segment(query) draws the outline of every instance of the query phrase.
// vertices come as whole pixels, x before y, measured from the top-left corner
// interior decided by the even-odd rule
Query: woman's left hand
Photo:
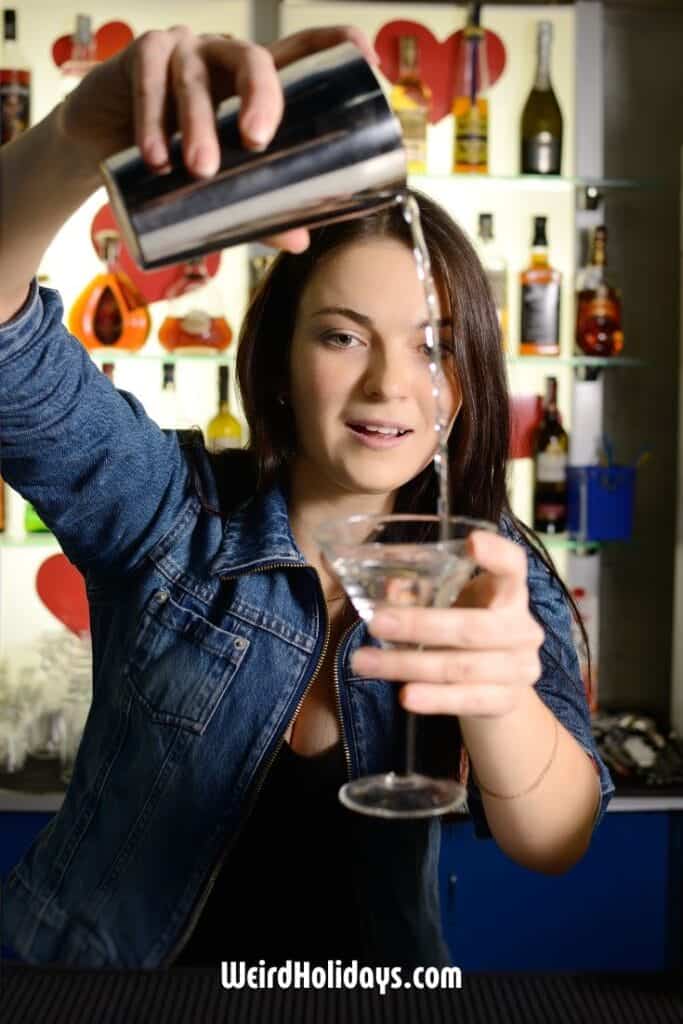
[[[482,571],[464,587],[455,605],[450,608],[393,607],[376,613],[369,626],[370,632],[380,640],[414,645],[425,649],[382,649],[364,647],[355,652],[352,661],[353,671],[404,684],[399,696],[403,707],[419,713],[483,717],[502,716],[514,710],[541,674],[540,649],[544,640],[544,631],[528,611],[527,558],[523,547],[499,535],[480,530],[472,533],[468,541],[470,554]]]

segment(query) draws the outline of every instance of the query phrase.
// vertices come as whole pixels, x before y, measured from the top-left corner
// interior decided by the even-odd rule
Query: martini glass
[[[316,531],[316,540],[361,618],[368,623],[378,609],[401,606],[450,607],[476,570],[476,565],[466,550],[466,541],[473,530],[482,529],[497,532],[492,523],[460,516],[394,514],[390,515],[354,515],[326,521]],[[345,806],[360,813],[387,818],[417,818],[428,817],[454,810],[465,802],[466,788],[452,779],[436,779],[414,772],[416,715],[406,711],[406,768],[403,773],[391,772],[352,780],[340,788],[339,799]],[[414,645],[380,641],[384,648],[406,648]]]

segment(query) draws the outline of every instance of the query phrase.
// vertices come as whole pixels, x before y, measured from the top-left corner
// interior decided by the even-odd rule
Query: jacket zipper
[[[265,769],[258,780],[244,817],[231,841],[219,857],[192,912],[187,926],[171,951],[160,963],[159,968],[170,966],[186,944],[195,927],[227,857],[237,842],[256,804],[259,793],[284,741],[284,732],[269,759]],[[319,672],[327,652],[330,635],[330,626],[324,599],[323,606],[325,610],[325,638],[317,665],[300,699],[290,720],[295,719]],[[334,664],[334,679],[337,708],[349,780],[351,777],[351,765],[350,754],[344,732],[335,655]],[[281,568],[313,568],[307,565],[299,566],[288,562],[271,564],[250,571],[255,573]],[[221,580],[230,580],[236,577],[222,576]],[[350,626],[344,635],[350,631]]]

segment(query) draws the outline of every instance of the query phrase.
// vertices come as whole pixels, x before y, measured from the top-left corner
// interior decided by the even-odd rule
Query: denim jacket
[[[25,306],[0,329],[0,437],[3,477],[33,504],[85,577],[90,607],[93,655],[93,701],[64,803],[3,883],[0,933],[21,958],[35,964],[153,968],[170,964],[190,934],[224,858],[235,839],[321,659],[328,630],[318,574],[306,564],[291,534],[284,490],[277,486],[261,496],[245,495],[223,519],[209,510],[221,502],[217,482],[239,489],[243,455],[212,464],[201,442],[185,452],[176,434],[158,429],[133,395],[115,389],[63,325],[59,293],[33,284]],[[451,962],[441,931],[438,880],[440,820],[384,821],[355,815],[353,876],[368,946],[358,957],[399,966]],[[354,649],[374,641],[358,619],[344,634],[334,658],[336,693],[349,778],[389,770],[402,764],[405,725],[393,684],[357,676],[349,664]],[[595,761],[602,788],[601,818],[614,786],[594,744],[564,598],[540,561],[529,552],[530,604],[547,631],[537,692]],[[470,782],[470,805],[479,836],[489,835],[480,798]],[[459,728],[452,717],[452,764],[459,761]]]

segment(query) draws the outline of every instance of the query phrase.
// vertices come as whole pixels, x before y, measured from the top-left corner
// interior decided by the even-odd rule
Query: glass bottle
[[[400,122],[407,156],[407,169],[409,174],[425,174],[427,169],[427,128],[431,99],[431,90],[422,80],[420,75],[419,54],[416,37],[410,35],[401,35],[398,40],[399,52],[399,81],[391,88],[390,103]]]
[[[83,290],[74,302],[68,317],[68,329],[90,350],[109,347],[131,351],[139,350],[148,338],[151,322],[149,310],[145,299],[128,277],[116,267],[120,245],[118,232],[111,230],[106,230],[98,233],[96,241],[101,248],[107,272],[98,274]]]
[[[175,430],[178,426],[178,398],[176,388],[175,367],[174,363],[162,363],[162,386],[158,402],[158,413],[156,420],[161,428],[167,430]]]
[[[43,521],[34,507],[31,503],[27,503],[25,509],[24,527],[27,533],[47,533],[51,532],[49,528]]]
[[[557,378],[546,376],[546,393],[541,420],[536,433],[534,449],[534,491],[533,506],[534,530],[542,533],[555,534],[565,531],[567,520],[567,466],[569,446],[569,438],[563,427],[557,404]]]
[[[31,108],[31,72],[28,62],[19,47],[17,36],[17,14],[15,9],[4,9],[3,15],[2,50],[0,54],[0,145],[11,141],[27,130],[30,124]]]
[[[477,247],[479,257],[488,279],[497,312],[501,336],[501,341],[504,351],[508,351],[509,337],[508,299],[507,290],[507,262],[496,246],[494,235],[494,222],[492,213],[479,213]]]
[[[72,42],[70,58],[61,65],[62,84],[64,96],[76,87],[84,76],[97,64],[95,40],[92,33],[92,18],[88,15],[77,14],[75,31],[71,38]]]
[[[169,300],[166,316],[159,331],[159,341],[166,350],[176,355],[210,355],[226,349],[232,340],[233,333],[223,312],[223,300],[219,289],[210,276],[203,256],[192,257],[185,265],[183,276],[166,294]]]
[[[589,264],[581,269],[577,276],[577,310],[576,343],[581,350],[591,356],[612,356],[622,351],[623,345],[621,298],[619,293],[606,278],[607,252],[607,228],[602,224],[596,228],[594,233]]]
[[[553,34],[552,22],[540,21],[537,30],[537,63],[535,80],[524,107],[521,122],[521,144],[520,165],[522,174],[538,174],[559,175],[561,171],[563,124],[562,114],[550,80],[550,57]]]
[[[240,448],[242,444],[242,433],[239,421],[235,418],[230,409],[229,398],[229,368],[226,364],[219,366],[219,391],[218,412],[210,421],[207,428],[207,446],[211,452],[219,452],[228,448]]]
[[[471,6],[455,73],[453,112],[455,119],[455,132],[453,170],[458,173],[488,173],[488,100],[484,94],[490,85],[486,49],[485,31],[480,25],[480,4],[476,3]]]
[[[560,349],[559,336],[561,272],[550,265],[549,258],[545,216],[535,216],[534,221],[534,233],[532,245],[530,266],[521,272],[520,279],[522,292],[520,342],[520,355],[559,355]]]

